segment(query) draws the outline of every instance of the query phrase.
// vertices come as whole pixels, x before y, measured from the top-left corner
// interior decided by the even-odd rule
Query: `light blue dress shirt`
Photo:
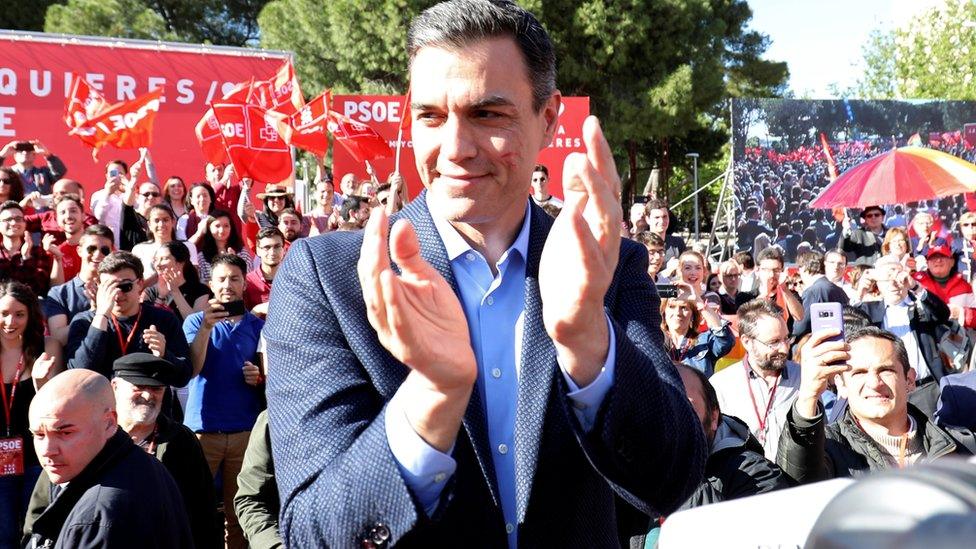
[[[496,263],[497,275],[493,274],[485,258],[471,247],[448,222],[434,217],[434,224],[445,247],[458,289],[478,367],[476,386],[486,409],[488,433],[509,547],[517,548],[515,452],[515,426],[518,382],[524,314],[525,278],[531,211],[527,201],[524,220],[518,236]],[[457,468],[453,457],[429,446],[408,424],[399,391],[391,400],[386,411],[386,432],[391,449],[406,483],[429,515],[436,510],[442,490]],[[568,395],[582,427],[587,431],[592,428],[599,406],[612,384],[615,359],[615,335],[610,325],[610,346],[604,369],[591,384],[581,389],[561,367],[563,375],[570,389]]]

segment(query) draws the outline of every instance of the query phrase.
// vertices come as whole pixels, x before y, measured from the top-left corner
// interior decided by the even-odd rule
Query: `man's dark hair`
[[[242,258],[235,254],[226,253],[222,253],[215,256],[211,262],[211,271],[215,270],[218,265],[226,265],[235,267],[240,270],[242,275],[246,275],[247,273],[248,267],[246,263]]]
[[[750,219],[757,218],[760,212],[759,207],[754,205],[749,205],[746,209],[745,215],[746,219]]]
[[[803,271],[811,275],[825,275],[824,254],[817,251],[806,251],[797,256],[797,262],[799,270]]]
[[[280,211],[278,215],[279,222],[283,215],[289,214],[298,218],[301,223],[302,216],[295,208],[291,207],[287,207]]]
[[[61,202],[68,201],[74,202],[84,213],[84,204],[80,196],[76,194],[72,193],[65,193],[59,198],[55,204],[55,209]]]
[[[534,166],[533,172],[541,172],[545,174],[548,179],[549,176],[549,172],[548,168],[544,165],[540,164],[538,164]]]
[[[664,247],[664,240],[658,235],[649,231],[641,231],[634,236],[635,240],[647,247],[649,246]]]
[[[116,164],[122,167],[121,174],[119,175],[126,176],[129,170],[129,165],[125,161],[121,160],[111,160],[106,164],[106,168],[107,167],[113,164]]]
[[[903,367],[903,372],[906,376],[911,366],[906,347],[900,338],[896,335],[886,330],[871,325],[859,328],[845,334],[845,340],[849,345],[858,340],[863,338],[870,337],[889,341],[895,348],[895,355]]]
[[[665,200],[658,198],[650,198],[645,204],[645,215],[649,214],[653,210],[662,209],[668,211],[668,204]]]
[[[108,226],[101,224],[97,224],[86,227],[83,233],[83,236],[97,236],[102,237],[114,242],[114,233]]]
[[[445,47],[452,50],[461,51],[473,43],[494,38],[511,38],[522,53],[528,72],[527,76],[533,88],[533,108],[538,113],[556,90],[556,59],[553,45],[548,34],[538,20],[529,12],[509,0],[457,0],[437,4],[425,10],[413,20],[407,36],[407,50],[411,65],[420,49],[427,47]]]
[[[783,317],[783,309],[768,299],[757,298],[751,300],[740,306],[737,312],[739,324],[740,337],[749,337],[755,339],[758,335],[758,323],[761,317],[767,316],[782,319]]]
[[[867,327],[872,325],[870,317],[865,312],[858,308],[848,305],[843,305],[842,310],[843,327],[845,333],[851,333],[862,328]]]
[[[706,421],[710,421],[712,415],[716,412],[721,413],[720,405],[718,400],[716,391],[709,381],[708,377],[700,370],[683,363],[675,362],[676,367],[690,373],[699,380],[702,387],[706,416]]]
[[[340,209],[340,217],[345,221],[350,221],[352,213],[360,209],[363,198],[354,195],[345,198]]]
[[[255,240],[256,243],[263,239],[268,238],[278,238],[283,244],[285,240],[283,233],[276,227],[265,227],[259,231],[256,235]]]
[[[12,209],[17,209],[24,213],[24,208],[16,201],[12,200],[8,200],[0,204],[0,212]]]
[[[114,274],[125,269],[129,269],[133,271],[137,279],[142,279],[144,275],[144,271],[142,261],[136,256],[130,252],[121,250],[113,252],[104,258],[98,268],[98,274]]]
[[[760,263],[764,260],[775,260],[779,262],[782,267],[784,264],[784,259],[783,254],[780,248],[775,246],[771,246],[762,250],[757,257],[757,262]]]
[[[751,253],[747,251],[742,251],[735,253],[733,259],[738,263],[745,269],[751,270],[755,269],[755,262]]]

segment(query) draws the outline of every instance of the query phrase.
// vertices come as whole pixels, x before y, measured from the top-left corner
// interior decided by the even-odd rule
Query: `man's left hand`
[[[553,340],[560,358],[560,364],[579,386],[589,385],[599,374],[607,357],[609,345],[609,331],[604,312],[604,298],[611,282],[619,259],[620,237],[619,229],[623,216],[619,198],[620,182],[611,151],[596,117],[589,116],[584,123],[583,132],[586,153],[573,153],[566,158],[563,171],[564,206],[554,223],[544,248],[540,263],[540,292],[543,304],[543,319],[547,332]]]
[[[155,325],[152,325],[143,332],[143,339],[153,355],[160,358],[164,357],[166,345],[166,338],[162,333],[158,331]]]

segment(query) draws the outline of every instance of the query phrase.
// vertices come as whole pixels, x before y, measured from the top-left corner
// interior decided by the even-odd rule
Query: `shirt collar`
[[[445,219],[432,215],[434,225],[444,245],[449,260],[453,262],[458,257],[473,249],[454,227]],[[528,239],[530,230],[531,208],[527,199],[522,227],[508,250],[518,252],[523,258],[527,258]],[[506,252],[503,256],[510,255]]]

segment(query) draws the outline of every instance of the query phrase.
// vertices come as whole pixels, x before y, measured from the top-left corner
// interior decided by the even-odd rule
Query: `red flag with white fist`
[[[393,152],[387,141],[369,126],[353,120],[329,108],[327,114],[327,125],[329,132],[333,134],[337,143],[341,145],[360,163],[369,161],[379,158],[385,158],[393,156]],[[326,92],[330,103],[331,105],[331,94]]]
[[[287,118],[284,114],[262,108],[258,105],[227,103],[213,103],[212,111],[219,125],[221,137],[228,156],[238,176],[251,178],[258,182],[273,183],[283,181],[291,176],[293,168],[293,160],[288,142],[291,133]]]

